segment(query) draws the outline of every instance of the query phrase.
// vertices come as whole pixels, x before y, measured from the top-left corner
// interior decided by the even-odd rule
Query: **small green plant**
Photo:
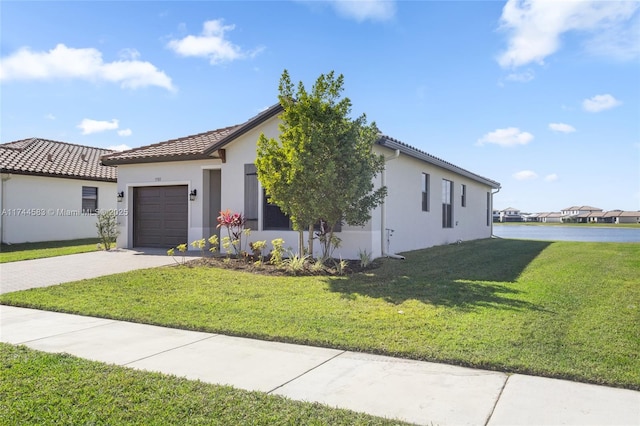
[[[278,238],[271,241],[272,246],[273,248],[271,252],[270,259],[270,263],[277,267],[281,267],[283,262],[284,246],[284,239]]]
[[[339,262],[336,262],[336,271],[338,275],[345,275],[347,271],[348,266],[349,262],[341,258]]]
[[[316,259],[316,261],[311,263],[310,268],[311,272],[316,273],[320,273],[324,271],[325,270],[325,266],[322,260],[320,259]]]
[[[208,238],[208,241],[210,245],[209,252],[214,253],[219,250],[219,240],[218,236],[214,234]]]
[[[262,240],[264,241],[258,241],[250,243],[250,248],[252,252],[254,259],[257,259],[258,262],[262,263],[264,257],[263,252],[266,247],[266,240]]]
[[[283,263],[287,271],[295,275],[299,273],[304,271],[308,262],[309,255],[305,255],[301,256],[300,254],[290,252],[288,258],[283,261]]]
[[[203,237],[202,239],[196,240],[191,243],[191,246],[200,250],[202,256],[204,256],[205,253],[204,253],[206,245],[206,241]]]
[[[105,250],[109,251],[116,242],[119,232],[117,228],[117,218],[116,213],[112,210],[103,210],[98,213],[96,226],[98,235],[100,238],[101,243]]]
[[[360,264],[361,268],[365,269],[366,268],[371,264],[372,260],[372,254],[365,249],[364,251],[358,251],[358,255],[360,260]]]
[[[172,256],[174,260],[176,263],[181,264],[185,264],[185,251],[186,253],[188,247],[186,243],[179,245],[175,248],[171,248],[167,251],[167,255]],[[182,254],[182,258],[181,262],[176,259],[175,256],[175,252],[176,248]]]
[[[226,236],[222,238],[222,242],[221,245],[224,249],[228,258],[230,257],[232,250],[232,242],[231,237],[227,236]]]

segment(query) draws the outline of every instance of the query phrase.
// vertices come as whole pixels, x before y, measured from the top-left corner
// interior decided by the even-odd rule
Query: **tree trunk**
[[[299,238],[298,242],[299,252],[300,256],[303,256],[304,250],[304,240],[303,229],[301,229],[297,232],[299,232]]]
[[[311,259],[312,257],[313,259],[313,243],[314,225],[312,224],[310,225],[309,226],[309,232],[308,239],[309,249],[308,253]]]

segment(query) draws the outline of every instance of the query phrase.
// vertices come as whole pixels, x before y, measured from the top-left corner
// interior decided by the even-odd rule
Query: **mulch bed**
[[[211,267],[241,271],[264,275],[281,276],[342,276],[371,270],[380,266],[380,262],[374,260],[364,268],[359,260],[344,260],[346,263],[342,273],[339,272],[339,259],[328,259],[321,270],[312,269],[312,261],[307,262],[304,269],[295,271],[287,267],[286,263],[279,267],[269,263],[268,258],[261,262],[251,257],[243,258],[216,256],[204,257],[188,261],[184,265],[188,267]]]

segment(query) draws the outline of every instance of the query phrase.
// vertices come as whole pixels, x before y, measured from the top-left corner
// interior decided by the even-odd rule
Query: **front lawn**
[[[226,386],[213,385],[155,373],[139,371],[85,360],[64,354],[51,354],[0,343],[0,425],[50,425],[54,424],[85,425],[257,425],[292,425],[305,424],[328,425],[382,425],[405,424],[341,409],[334,409],[315,403],[299,402],[258,392],[249,392]]]
[[[338,348],[505,371],[564,378],[636,389],[640,386],[640,244],[554,242],[496,239],[470,242],[405,253],[406,261],[385,259],[379,268],[347,277],[296,277],[266,276],[214,268],[178,266],[144,270],[46,288],[0,295],[1,303],[234,335]]]
[[[97,250],[98,238],[83,239],[30,243],[10,244],[12,245],[2,244],[0,248],[0,263],[51,257],[80,253],[88,252]]]

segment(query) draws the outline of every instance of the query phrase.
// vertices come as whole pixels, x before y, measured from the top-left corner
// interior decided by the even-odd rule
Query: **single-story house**
[[[640,211],[630,211],[615,210],[611,211],[605,212],[601,221],[607,223],[613,223],[617,224],[624,223],[640,223]]]
[[[538,216],[538,220],[539,222],[548,223],[562,223],[563,221],[563,217],[561,213],[559,212],[545,212],[543,213],[539,213]]]
[[[0,209],[2,213],[0,223],[1,243],[15,243],[64,240],[97,237],[96,226],[96,212],[102,209],[116,209],[117,168],[100,164],[100,157],[114,151],[37,138],[33,138],[0,144]]]
[[[250,241],[284,238],[286,246],[296,249],[298,234],[291,230],[290,222],[277,206],[270,204],[258,181],[255,167],[256,143],[261,133],[268,137],[278,138],[281,106],[277,104],[241,124],[103,156],[102,164],[118,167],[118,192],[124,192],[123,206],[130,214],[121,220],[118,247],[169,247],[207,237],[216,233],[218,211],[229,209],[244,214],[252,231]],[[373,211],[371,220],[364,226],[343,226],[337,235],[343,242],[333,256],[353,259],[366,250],[373,257],[465,240],[488,238],[492,235],[492,191],[501,187],[499,183],[461,168],[387,136],[381,136],[373,149],[385,157],[385,172],[375,178],[376,187],[387,185],[388,194],[384,203]]]

